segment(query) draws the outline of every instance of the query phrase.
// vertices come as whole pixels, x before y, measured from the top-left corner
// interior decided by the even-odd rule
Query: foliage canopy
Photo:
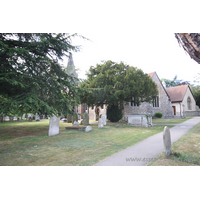
[[[188,81],[179,80],[177,79],[177,75],[174,75],[176,76],[172,79],[174,80],[165,79],[161,79],[161,81],[164,81],[166,85],[166,88],[175,87],[181,85],[190,85],[190,82]]]
[[[129,102],[131,101],[138,104],[141,102],[151,102],[158,94],[156,85],[150,77],[141,70],[136,68],[137,67],[132,67],[123,63],[124,62],[118,63],[109,60],[104,62],[101,64],[97,64],[96,67],[91,66],[87,75],[87,80],[83,82],[80,86],[82,88],[87,88],[81,93],[80,98],[82,103],[85,103],[90,106],[94,105],[99,106],[103,104],[112,105],[122,105],[122,102],[125,101]]]
[[[68,114],[66,113],[71,113],[73,107],[78,100],[77,90],[74,78],[68,75],[58,61],[63,59],[64,56],[69,56],[70,51],[78,51],[80,47],[71,45],[73,36],[74,38],[78,34],[71,34],[73,35],[62,33],[57,34],[49,33],[14,33],[8,34],[4,33],[0,33],[0,108],[0,112],[6,115],[17,114],[21,114],[25,112],[49,114],[49,115],[61,113]]]

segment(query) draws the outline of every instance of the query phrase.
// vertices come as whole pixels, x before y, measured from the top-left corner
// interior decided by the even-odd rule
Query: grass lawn
[[[174,124],[178,124],[188,120],[194,117],[188,117],[181,119],[182,118],[178,119],[174,118],[169,119],[159,118],[152,119],[153,124],[166,123],[167,125],[167,123],[171,124],[169,123]]]
[[[104,126],[104,128],[98,129],[98,124],[92,124],[92,131],[87,133],[83,131],[65,130],[64,127],[73,125],[66,123],[60,123],[60,134],[58,135],[49,137],[48,134],[49,120],[44,119],[38,122],[30,122],[26,121],[20,122],[15,121],[13,122],[6,122],[0,123],[0,165],[3,166],[90,166],[95,164],[107,157],[113,154],[137,143],[159,132],[163,131],[165,125],[160,125],[148,128],[135,127],[126,125],[119,123],[118,127],[115,123]]]
[[[200,165],[200,123],[196,125],[196,126],[183,136],[177,141],[172,144],[172,155],[166,158],[163,153],[155,160],[149,163],[148,165],[153,166],[191,166]]]

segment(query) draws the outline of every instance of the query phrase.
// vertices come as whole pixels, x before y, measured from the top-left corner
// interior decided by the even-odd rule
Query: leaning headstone
[[[98,128],[103,128],[104,126],[103,127],[103,122],[102,118],[99,118],[98,124]]]
[[[85,130],[85,132],[87,132],[92,131],[92,127],[91,126],[87,126]]]
[[[51,136],[59,134],[59,125],[60,119],[55,116],[51,117],[53,118],[50,118],[49,128],[49,132],[48,136]]]
[[[83,116],[83,120],[81,122],[82,125],[89,125],[89,117],[88,113],[84,113]]]
[[[40,121],[40,117],[36,112],[35,121]]]
[[[102,117],[103,123],[104,127],[106,125],[107,115],[106,114],[102,114],[101,119]]]
[[[79,122],[78,121],[74,121],[73,126],[77,126],[75,127],[79,126]]]
[[[170,131],[168,127],[166,125],[163,132],[163,139],[164,145],[165,155],[166,157],[170,155],[171,153],[171,140]]]

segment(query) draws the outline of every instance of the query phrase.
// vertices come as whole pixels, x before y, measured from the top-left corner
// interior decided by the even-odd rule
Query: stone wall
[[[158,90],[159,103],[159,107],[153,107],[153,104],[152,104],[145,102],[140,104],[142,105],[138,106],[131,106],[131,103],[129,102],[124,102],[124,109],[123,116],[123,120],[126,120],[126,115],[140,114],[144,114],[148,113],[152,115],[152,117],[155,113],[159,112],[163,113],[163,117],[169,116],[173,116],[173,110],[171,102],[161,82],[156,73],[154,73],[154,75],[152,77],[153,81],[156,83]]]
[[[190,116],[200,116],[200,111],[185,111],[184,114],[185,117]]]

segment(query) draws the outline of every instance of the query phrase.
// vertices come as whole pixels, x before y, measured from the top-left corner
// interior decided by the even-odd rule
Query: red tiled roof
[[[171,102],[181,102],[183,99],[186,92],[186,90],[188,87],[188,85],[183,85],[174,87],[168,88],[166,88],[166,90],[169,96],[170,96]]]
[[[151,78],[152,78],[155,72],[152,72],[148,74]]]

